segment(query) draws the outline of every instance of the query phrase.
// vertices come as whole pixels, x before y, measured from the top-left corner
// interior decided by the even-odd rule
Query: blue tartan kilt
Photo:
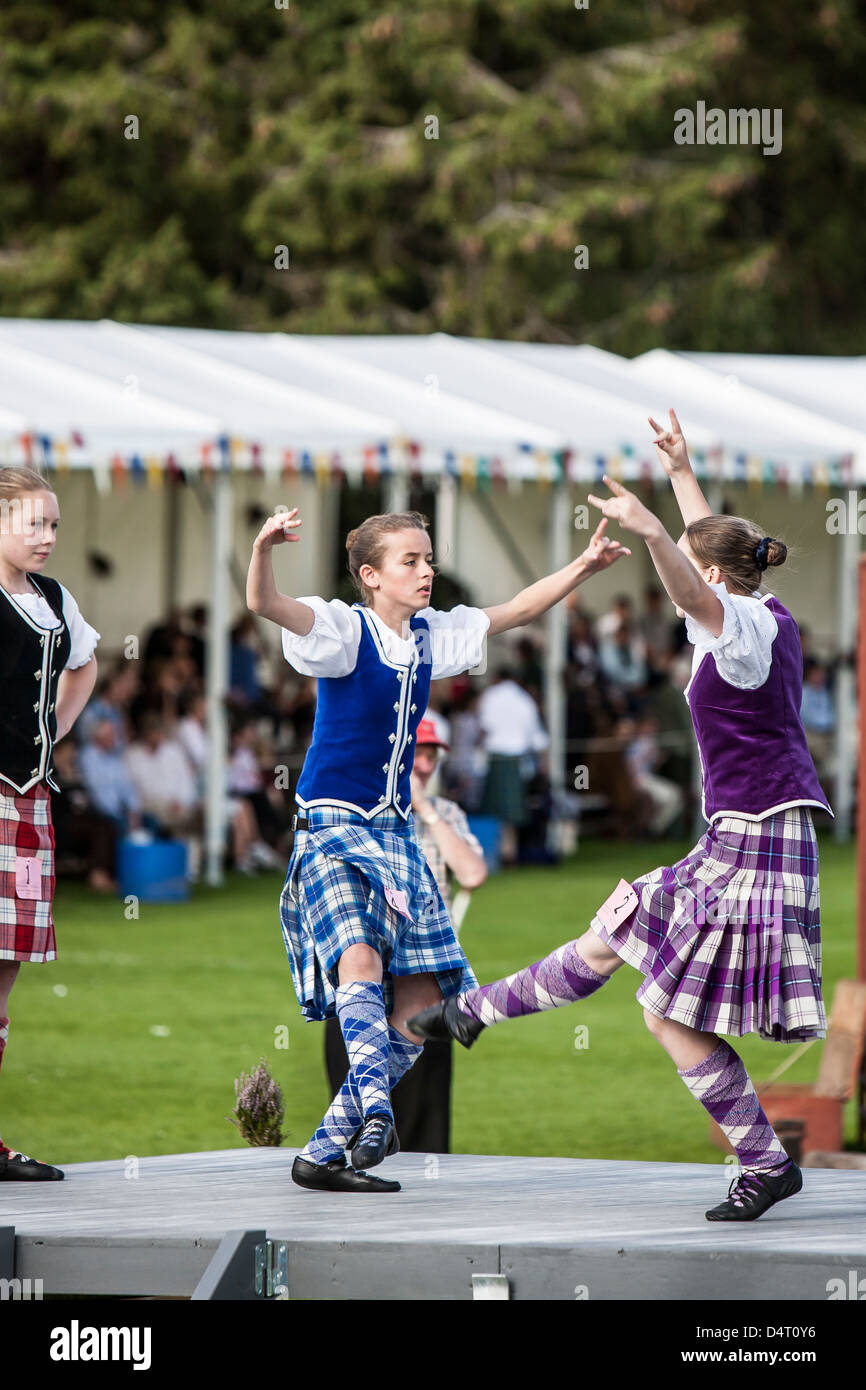
[[[393,1008],[393,976],[434,973],[445,998],[478,983],[459,944],[435,880],[415,837],[413,825],[394,811],[382,812],[371,823],[356,813],[336,807],[314,807],[304,812],[311,828],[297,831],[280,902],[281,927],[298,1001],[308,1022],[334,1016],[338,960],[347,947],[366,943],[378,952],[383,962],[386,1012]],[[408,917],[388,900],[386,894],[408,908]]]

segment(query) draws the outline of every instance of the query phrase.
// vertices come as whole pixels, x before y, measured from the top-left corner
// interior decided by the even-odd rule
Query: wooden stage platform
[[[69,1165],[62,1184],[0,1184],[0,1277],[41,1280],[43,1293],[254,1298],[255,1245],[267,1239],[284,1259],[289,1299],[468,1299],[484,1297],[530,1300],[827,1300],[830,1279],[866,1278],[866,1171],[805,1169],[803,1192],[752,1223],[734,1226],[708,1223],[703,1211],[724,1198],[732,1170],[727,1166],[510,1157],[398,1155],[377,1171],[402,1182],[403,1191],[392,1195],[314,1194],[291,1184],[293,1149],[229,1150],[129,1160]]]

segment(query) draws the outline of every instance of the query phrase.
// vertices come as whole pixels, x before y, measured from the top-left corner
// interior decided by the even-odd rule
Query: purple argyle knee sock
[[[736,1153],[743,1169],[762,1170],[778,1167],[781,1172],[791,1163],[764,1112],[741,1059],[726,1041],[722,1040],[714,1051],[694,1068],[678,1072],[689,1089],[720,1127]]]
[[[460,1010],[488,1026],[503,1019],[544,1011],[572,1003],[593,993],[607,981],[608,977],[599,974],[586,963],[576,949],[575,942],[569,942],[540,961],[502,980],[461,993],[456,999]]]

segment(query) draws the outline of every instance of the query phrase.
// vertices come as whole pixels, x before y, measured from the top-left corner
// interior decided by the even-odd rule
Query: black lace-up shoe
[[[401,1191],[401,1184],[395,1181],[387,1181],[348,1166],[344,1157],[322,1164],[314,1164],[297,1156],[293,1163],[292,1178],[295,1183],[307,1189],[323,1191],[339,1191],[385,1193]]]
[[[751,1221],[757,1219],[774,1204],[800,1191],[803,1185],[801,1169],[793,1163],[783,1172],[774,1174],[773,1170],[747,1170],[730,1183],[728,1200],[706,1212],[706,1218],[711,1221]]]
[[[352,1140],[349,1146],[352,1166],[358,1170],[377,1166],[387,1157],[399,1152],[399,1142],[393,1122],[386,1117],[377,1115],[370,1118]]]
[[[4,1145],[0,1144],[0,1181],[55,1181],[64,1179],[64,1174],[62,1170],[34,1159],[22,1153],[13,1153]]]
[[[452,996],[441,1003],[418,1013],[408,1020],[408,1026],[413,1033],[426,1039],[439,1041],[453,1038],[467,1048],[471,1047],[486,1025],[464,1013],[458,1008],[456,997]]]

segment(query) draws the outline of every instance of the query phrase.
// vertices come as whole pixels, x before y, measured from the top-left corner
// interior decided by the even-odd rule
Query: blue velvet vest
[[[767,680],[758,689],[742,689],[732,686],[719,675],[713,654],[706,652],[686,690],[701,758],[703,813],[708,822],[718,815],[742,813],[756,817],[794,804],[810,804],[832,812],[818,780],[799,714],[802,694],[802,653],[797,625],[789,611],[773,596],[765,602],[777,620],[778,630],[772,647],[772,662]]]
[[[317,805],[336,805],[356,811],[369,820],[382,811],[395,809],[407,820],[411,809],[410,777],[414,759],[414,737],[427,706],[432,668],[430,635],[426,619],[412,617],[409,624],[415,638],[410,659],[404,665],[391,660],[386,654],[376,622],[364,605],[354,604],[361,617],[361,637],[355,668],[347,677],[319,677],[313,735],[294,797],[302,810]]]

